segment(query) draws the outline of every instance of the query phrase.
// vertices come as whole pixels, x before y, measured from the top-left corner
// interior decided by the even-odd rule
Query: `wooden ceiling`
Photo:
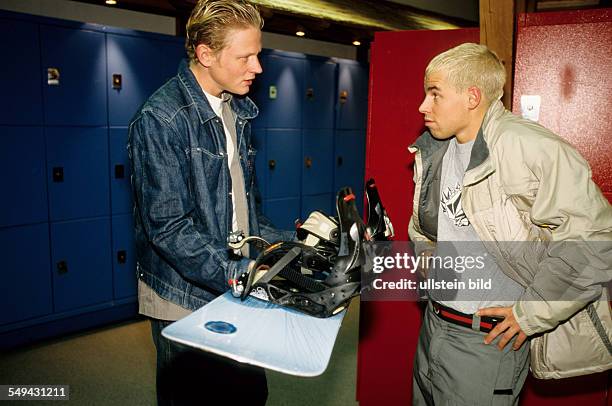
[[[294,36],[299,26],[306,34],[306,38],[314,39],[349,45],[355,40],[359,40],[364,48],[368,48],[375,32],[389,30],[438,29],[446,29],[478,26],[478,21],[469,21],[422,10],[402,4],[380,0],[250,0],[258,5],[265,20],[264,31]],[[184,35],[184,28],[189,15],[197,0],[117,0],[117,5],[112,7],[176,17],[176,30],[178,35]],[[526,11],[544,11],[555,9],[605,7],[610,6],[610,0],[513,0],[517,2],[524,2]],[[104,5],[104,0],[75,0],[91,4]]]
[[[250,0],[259,7],[265,20],[264,31],[294,36],[299,26],[305,33],[308,38],[350,45],[354,40],[358,40],[367,47],[368,43],[373,39],[373,33],[377,31],[392,30],[427,29],[448,29],[460,27],[477,26],[477,22],[459,19],[421,10],[400,4],[379,0]],[[113,7],[169,16],[177,17],[177,34],[184,35],[185,24],[191,11],[197,0],[117,0],[117,5]],[[105,0],[77,0],[85,3],[103,5]]]

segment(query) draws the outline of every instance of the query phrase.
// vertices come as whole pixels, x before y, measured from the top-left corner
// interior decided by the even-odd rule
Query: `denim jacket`
[[[233,259],[227,248],[227,238],[232,226],[231,178],[229,173],[225,134],[222,121],[213,111],[189,67],[188,61],[184,60],[180,65],[178,73],[152,95],[136,114],[129,125],[128,149],[133,175],[135,238],[138,276],[161,297],[187,309],[195,310],[228,289],[228,279],[246,270],[249,262],[247,258]],[[268,219],[262,215],[255,173],[255,160],[256,150],[252,148],[250,121],[258,115],[258,108],[249,98],[234,96],[230,104],[235,113],[240,159],[243,171],[249,211],[250,235],[260,235],[269,241],[292,239],[292,233],[276,230]]]

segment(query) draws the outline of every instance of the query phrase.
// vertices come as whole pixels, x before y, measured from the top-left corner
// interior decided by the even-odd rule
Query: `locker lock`
[[[123,179],[125,176],[125,169],[124,165],[122,165],[118,164],[120,165],[115,165],[115,178],[118,179]]]
[[[57,183],[65,181],[64,180],[64,168],[62,167],[54,167],[52,177],[53,175],[53,181]]]
[[[338,156],[337,159],[337,164],[338,166],[342,166],[343,164],[343,158],[342,156]]]
[[[127,261],[127,253],[125,250],[121,250],[117,252],[117,262],[120,264],[125,264]]]
[[[268,164],[269,168],[269,169],[274,170],[276,166],[276,164],[275,160],[269,160]]]
[[[113,89],[117,89],[118,90],[122,88],[122,75],[120,74],[113,74],[112,77],[112,85]]]
[[[348,98],[348,91],[344,90],[340,92],[340,102],[341,104],[345,104]]]
[[[312,158],[308,156],[306,157],[305,158],[305,162],[304,160],[306,168],[311,168],[312,166]]]
[[[68,272],[68,268],[67,263],[66,261],[60,261],[56,264],[57,268],[58,274],[64,274]]]
[[[60,72],[58,68],[53,67],[49,67],[48,69],[47,67],[47,81],[48,85],[53,86],[58,86],[60,83]]]
[[[314,98],[314,89],[311,87],[306,90],[306,96],[308,100],[313,100]]]

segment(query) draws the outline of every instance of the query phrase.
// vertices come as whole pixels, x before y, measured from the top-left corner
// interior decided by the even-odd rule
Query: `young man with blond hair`
[[[458,46],[436,56],[427,67],[424,80],[425,98],[420,107],[427,130],[409,149],[415,153],[415,184],[414,209],[409,228],[410,239],[436,250],[452,248],[455,253],[485,258],[486,267],[469,276],[491,281],[491,288],[446,292],[430,291],[414,364],[413,401],[414,405],[478,405],[517,404],[529,367],[529,336],[560,330],[568,318],[583,335],[568,334],[560,340],[547,340],[557,348],[543,348],[543,358],[556,354],[562,362],[555,363],[536,357],[530,364],[537,370],[548,368],[551,377],[602,371],[612,367],[612,347],[610,343],[610,316],[604,286],[611,278],[612,251],[597,244],[602,243],[609,248],[612,237],[612,208],[592,180],[588,164],[569,144],[538,124],[518,117],[505,110],[500,100],[505,82],[505,70],[499,58],[485,46],[467,43]],[[440,278],[440,271],[433,269],[427,277]],[[597,242],[578,245],[568,241]],[[457,273],[456,279],[468,277]],[[572,348],[562,348],[567,342]]]
[[[137,256],[139,312],[151,319],[152,334],[157,351],[157,395],[159,404],[219,404],[238,401],[250,404],[266,404],[267,386],[264,370],[184,347],[161,337],[161,329],[201,307],[227,290],[229,280],[246,271],[252,261],[248,249],[231,253],[227,248],[228,234],[239,230],[248,235],[260,235],[270,241],[291,238],[291,234],[278,231],[261,213],[256,197],[255,154],[251,141],[250,120],[258,116],[258,109],[246,95],[256,76],[263,71],[257,57],[261,50],[261,30],[263,22],[256,8],[244,0],[200,0],[195,6],[187,24],[186,48],[189,58],[181,63],[177,74],[153,94],[137,113],[130,124],[128,146],[132,166],[135,203],[135,236]]]

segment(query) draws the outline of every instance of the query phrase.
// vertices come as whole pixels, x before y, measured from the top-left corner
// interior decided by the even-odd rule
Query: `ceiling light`
[[[117,3],[117,1],[115,0],[105,0],[105,3],[108,5],[116,5]]]
[[[298,25],[295,34],[300,37],[301,37],[305,36],[305,32],[302,26],[300,25]]]
[[[360,46],[361,44],[361,42],[357,40],[353,41],[352,44],[356,46]]]

